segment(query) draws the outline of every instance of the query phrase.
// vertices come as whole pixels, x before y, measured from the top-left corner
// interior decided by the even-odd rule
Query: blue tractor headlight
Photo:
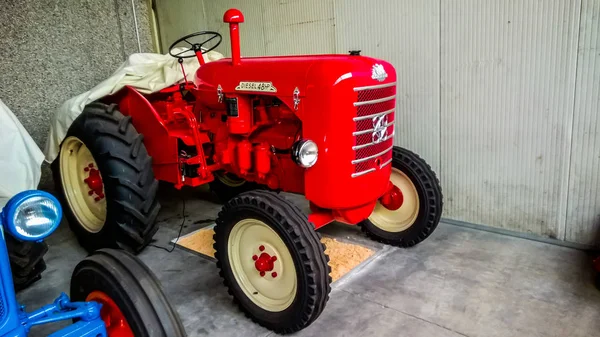
[[[55,197],[46,192],[36,190],[22,192],[14,196],[6,205],[2,213],[2,222],[6,230],[13,236],[18,239],[25,241],[38,241],[43,239],[50,235],[58,226],[61,220],[62,214],[61,206]]]

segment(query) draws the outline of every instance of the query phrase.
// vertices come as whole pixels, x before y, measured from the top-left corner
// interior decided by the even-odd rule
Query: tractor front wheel
[[[370,217],[359,224],[368,236],[380,242],[402,247],[411,247],[426,239],[432,233],[439,223],[442,212],[443,203],[441,187],[435,173],[427,163],[413,152],[399,147],[394,147],[393,152],[391,177],[390,182],[398,188],[402,196],[402,202],[399,208],[390,210],[379,201]]]
[[[217,218],[214,237],[217,263],[224,281],[235,301],[246,315],[259,324],[278,333],[291,333],[307,327],[321,314],[327,301],[330,290],[330,269],[325,249],[313,227],[308,221],[306,216],[297,207],[273,192],[263,191],[252,191],[238,195],[227,202]]]
[[[72,274],[70,292],[72,301],[93,301],[102,304],[101,316],[106,325],[108,337],[180,337],[187,336],[177,313],[171,306],[159,282],[150,270],[137,258],[131,254],[121,250],[103,249],[94,253],[79,263]]]
[[[66,217],[70,227],[76,235],[81,245],[89,251],[93,251],[97,249],[123,247],[137,252],[149,243],[157,229],[155,222],[160,206],[156,200],[158,183],[154,178],[151,159],[143,143],[143,136],[139,134],[131,123],[131,117],[123,115],[116,109],[116,105],[107,105],[100,103],[91,103],[74,121],[61,145],[59,156],[52,164],[57,189],[61,194]]]

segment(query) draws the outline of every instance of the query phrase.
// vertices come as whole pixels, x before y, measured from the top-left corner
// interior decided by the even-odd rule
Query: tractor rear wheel
[[[102,248],[111,248],[122,247],[138,252],[149,243],[158,228],[155,222],[160,206],[156,199],[158,184],[154,177],[150,158],[143,143],[143,136],[139,134],[131,123],[131,117],[123,115],[116,109],[116,105],[107,105],[96,102],[86,106],[82,114],[75,119],[61,145],[59,156],[52,164],[55,182],[62,198],[65,214],[69,224],[83,247],[90,251]]]
[[[378,201],[371,216],[359,224],[368,236],[380,242],[402,247],[411,247],[426,239],[434,230],[440,221],[443,205],[443,199],[441,187],[435,173],[427,163],[413,152],[399,147],[394,147],[393,152],[391,182],[401,191],[403,199],[402,205],[396,210],[388,209]]]
[[[132,336],[141,337],[184,337],[186,334],[177,312],[171,306],[165,294],[159,281],[143,262],[133,255],[121,250],[103,249],[93,253],[77,265],[71,277],[70,295],[72,301],[94,301],[102,304],[101,316],[106,325],[108,337]]]
[[[211,191],[216,194],[220,201],[224,203],[236,196],[244,192],[250,191],[255,189],[258,187],[256,183],[250,182],[238,177],[234,174],[222,171],[214,172],[214,180],[211,182],[209,184]]]
[[[49,249],[45,242],[22,242],[9,235],[5,235],[6,242],[10,263],[15,291],[23,290],[41,278],[41,273],[47,268],[43,258]]]
[[[265,191],[252,191],[238,195],[227,202],[217,217],[214,237],[217,263],[225,285],[243,312],[255,322],[278,333],[289,333],[301,330],[309,325],[321,314],[329,297],[331,278],[325,247],[304,213],[294,205],[273,192]]]

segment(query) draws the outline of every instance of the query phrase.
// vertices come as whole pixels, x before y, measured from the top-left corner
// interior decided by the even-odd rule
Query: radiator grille
[[[367,145],[373,142],[372,132],[361,134],[355,136],[356,147]],[[394,131],[394,125],[390,125],[387,130],[387,134],[388,136],[393,135]]]
[[[394,96],[396,92],[396,88],[394,84],[393,86],[386,87],[377,89],[365,90],[358,91],[358,102],[380,99],[387,97]]]
[[[353,134],[355,138],[353,149],[355,152],[355,158],[352,162],[355,168],[354,172],[351,176],[356,177],[375,171],[387,165],[391,162],[393,144],[396,83],[388,83],[386,84],[353,88],[357,95],[357,102],[353,103],[356,108],[355,126],[355,130]]]
[[[388,111],[386,110],[394,109],[395,105],[395,96],[389,96],[394,98],[381,102],[371,101],[375,103],[365,105],[357,106],[357,117],[369,116],[378,112]],[[368,101],[361,101],[364,102],[370,102]]]

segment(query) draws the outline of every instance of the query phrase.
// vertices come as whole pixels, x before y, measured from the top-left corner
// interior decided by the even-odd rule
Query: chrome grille
[[[392,156],[394,129],[394,122],[396,82],[379,85],[368,86],[353,88],[357,95],[357,102],[353,103],[356,108],[356,115],[353,119],[355,123],[355,131],[352,133],[355,138],[353,149],[355,152],[355,158],[351,163],[356,167],[351,177],[356,177],[376,171],[378,169],[390,164]],[[382,128],[386,128],[384,133]]]
[[[355,141],[356,145],[352,148],[355,149],[355,150],[362,147],[369,145],[371,145],[373,140],[372,137],[372,132],[368,132],[370,133],[355,134]],[[387,131],[388,137],[393,137],[394,133],[394,125],[389,125]]]

